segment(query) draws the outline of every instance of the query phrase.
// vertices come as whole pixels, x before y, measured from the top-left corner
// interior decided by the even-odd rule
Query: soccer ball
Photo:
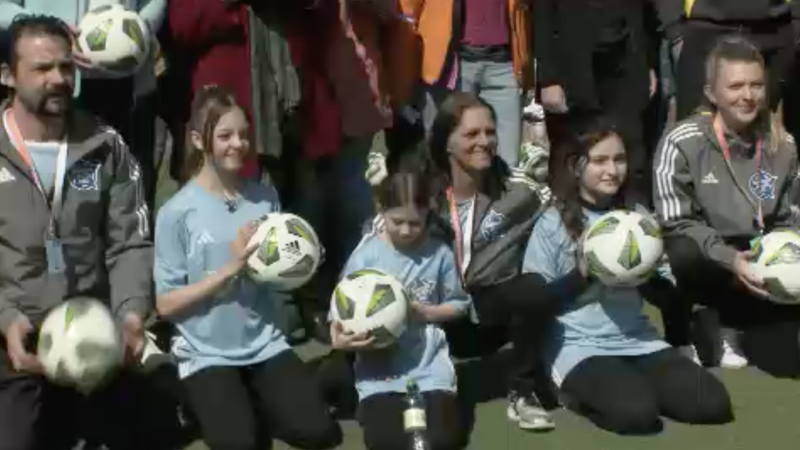
[[[80,34],[77,39],[77,45],[80,50],[91,62],[110,74],[122,77],[134,74],[150,54],[151,40],[149,29],[147,25],[137,13],[127,10],[120,5],[108,5],[99,7],[88,12],[79,23]]]
[[[384,348],[394,343],[405,332],[408,309],[408,301],[403,285],[394,277],[376,269],[363,269],[347,275],[339,282],[331,298],[331,315],[333,320],[340,322],[346,331],[357,333],[368,331],[375,339],[373,347]]]
[[[75,298],[61,304],[51,311],[46,317],[39,332],[37,353],[46,377],[56,384],[73,387],[87,393],[93,390],[105,381],[123,362],[123,352],[121,336],[108,308],[97,300],[86,298]]]
[[[306,221],[296,215],[285,213],[269,214],[260,224],[249,245],[258,247],[248,260],[248,273],[253,280],[258,283],[268,283],[274,286],[278,291],[286,291],[296,289],[305,284],[315,273],[321,261],[322,255],[322,248],[316,233]]]
[[[594,222],[583,237],[583,257],[589,273],[605,284],[611,286],[636,286],[646,282],[655,271],[663,253],[663,244],[660,227],[653,217],[636,212],[619,210],[607,213]]]
[[[770,293],[770,299],[776,303],[791,304],[800,304],[800,234],[795,231],[774,231],[760,238],[753,244],[752,251],[754,255],[753,269],[755,273],[762,277],[765,285],[765,289]]]

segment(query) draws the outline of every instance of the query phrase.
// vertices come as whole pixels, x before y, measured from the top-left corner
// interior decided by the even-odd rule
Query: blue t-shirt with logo
[[[584,360],[594,356],[620,356],[649,354],[669,347],[642,311],[643,301],[637,289],[632,287],[609,287],[596,280],[576,300],[564,305],[557,319],[547,350],[555,381],[560,384],[573,368]],[[576,242],[570,237],[556,208],[551,207],[537,220],[528,243],[523,264],[523,272],[540,274],[549,282],[569,274],[576,266]],[[587,228],[603,214],[598,212],[583,209],[584,214],[588,221]]]
[[[423,392],[438,390],[456,392],[456,377],[444,332],[439,325],[409,320],[408,327],[396,344],[386,349],[357,352],[355,365],[356,387],[361,400],[372,395],[391,392],[405,392],[407,379],[414,378]],[[465,313],[471,304],[470,299],[462,287],[452,251],[442,242],[429,237],[414,250],[400,251],[379,237],[377,228],[366,235],[349,259],[343,271],[343,276],[364,269],[378,269],[397,278],[417,301],[440,305],[451,305]]]
[[[236,209],[231,212],[223,200],[213,195],[191,180],[159,210],[156,225],[154,278],[158,295],[200,281],[229,262],[231,258],[230,246],[242,226],[267,214],[279,211],[279,203],[275,189],[250,182],[244,187]],[[266,285],[257,285],[243,275],[209,299],[204,300],[174,320],[179,334],[172,342],[172,350],[178,361],[179,377],[184,378],[208,367],[221,366],[246,366],[262,362],[275,355],[290,348],[277,325],[280,313],[279,296]]]

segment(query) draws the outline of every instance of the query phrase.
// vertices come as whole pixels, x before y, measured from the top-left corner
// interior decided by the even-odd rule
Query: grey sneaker
[[[534,394],[527,396],[522,396],[510,392],[507,413],[508,419],[518,424],[521,429],[533,431],[548,431],[555,429],[555,424],[548,412]]]

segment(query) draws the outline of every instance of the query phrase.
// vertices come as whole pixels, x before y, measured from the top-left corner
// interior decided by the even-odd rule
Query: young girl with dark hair
[[[291,349],[276,324],[278,317],[276,293],[267,285],[256,285],[243,274],[247,259],[256,248],[247,246],[262,216],[279,211],[280,207],[275,189],[241,178],[239,172],[251,152],[249,126],[243,110],[236,102],[232,93],[220,87],[210,86],[202,89],[195,97],[187,139],[188,146],[187,173],[192,178],[159,211],[156,225],[155,262],[156,306],[160,315],[175,323],[178,332],[172,346],[190,409],[199,423],[204,440],[211,450],[232,450],[270,448],[272,439],[276,437],[299,449],[332,449],[342,441],[341,429],[330,415],[310,370]]]
[[[642,297],[636,288],[607,286],[591,278],[580,256],[580,243],[585,230],[604,213],[623,206],[622,190],[627,178],[627,155],[621,139],[613,127],[598,119],[587,119],[557,151],[562,158],[553,177],[555,202],[535,224],[525,255],[524,271],[543,278],[552,286],[559,286],[561,306],[547,348],[548,359],[552,364],[554,379],[560,386],[568,405],[602,428],[619,433],[639,434],[657,432],[662,428],[661,415],[686,423],[724,423],[732,420],[730,400],[722,383],[662,340],[642,311]]]
[[[744,37],[730,36],[719,41],[707,57],[705,94],[708,106],[705,110],[678,124],[661,140],[655,159],[655,207],[664,230],[665,246],[685,310],[684,322],[691,322],[693,304],[706,305],[719,314],[722,330],[713,337],[716,363],[732,369],[745,366],[755,357],[759,366],[771,372],[795,376],[800,373],[800,349],[797,344],[800,325],[800,309],[765,300],[764,283],[752,270],[750,246],[754,238],[778,228],[797,228],[800,222],[793,211],[798,165],[795,141],[769,112],[768,83],[764,60],[758,48]]]
[[[465,447],[468,432],[462,423],[456,393],[456,377],[444,332],[439,325],[466,315],[470,304],[469,296],[463,291],[452,251],[442,241],[429,235],[427,229],[431,201],[429,184],[425,172],[420,169],[407,171],[402,163],[398,171],[386,179],[376,190],[376,199],[381,209],[369,231],[349,259],[343,272],[344,276],[363,269],[377,269],[394,276],[404,285],[410,297],[411,317],[407,329],[395,344],[388,348],[377,350],[368,348],[373,338],[366,334],[356,335],[345,333],[340,323],[331,322],[331,341],[335,350],[356,351],[354,368],[356,388],[360,399],[360,420],[363,427],[366,447],[370,450],[403,450],[409,448],[404,431],[403,416],[407,379],[414,378],[426,400],[427,432],[432,450],[455,450]]]

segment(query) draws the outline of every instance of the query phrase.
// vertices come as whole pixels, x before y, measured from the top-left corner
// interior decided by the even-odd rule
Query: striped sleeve
[[[108,221],[105,228],[106,262],[111,290],[111,305],[116,316],[121,319],[127,312],[134,312],[145,318],[152,310],[153,261],[154,257],[149,220],[150,214],[144,193],[144,185],[140,166],[120,137],[116,135],[116,156],[113,160],[113,181],[109,189],[107,209]]]
[[[683,237],[694,240],[706,257],[727,268],[732,268],[734,258],[737,250],[727,245],[717,231],[707,224],[700,212],[704,209],[704,205],[697,203],[694,189],[695,181],[692,176],[688,161],[682,147],[703,134],[695,123],[686,123],[678,126],[667,134],[660,143],[654,159],[654,202],[657,214],[663,228],[668,246],[670,238]]]
[[[797,206],[800,199],[800,163],[798,162],[797,151],[795,141],[791,135],[786,135],[786,148],[780,151],[785,151],[791,156],[785,182],[780,197],[778,209],[776,213],[775,228],[793,228],[795,229],[800,227],[800,208]]]

